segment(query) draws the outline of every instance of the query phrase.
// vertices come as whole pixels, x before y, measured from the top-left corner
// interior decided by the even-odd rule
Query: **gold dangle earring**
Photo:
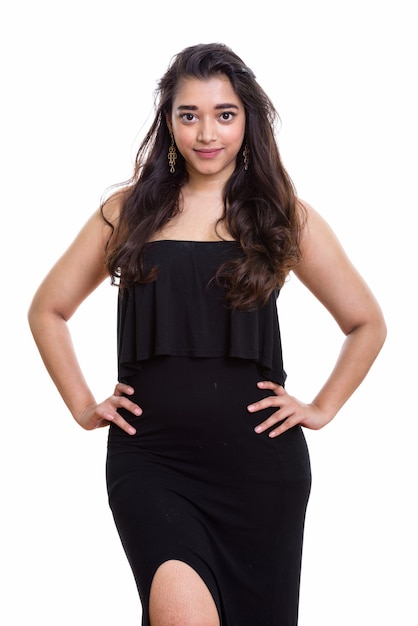
[[[171,144],[168,151],[168,156],[169,170],[171,174],[175,173],[175,165],[177,158],[176,146],[175,146],[173,133],[171,132],[170,131],[171,140]]]
[[[243,156],[244,170],[248,171],[249,161],[249,156],[250,152],[247,144],[246,143],[242,154]]]

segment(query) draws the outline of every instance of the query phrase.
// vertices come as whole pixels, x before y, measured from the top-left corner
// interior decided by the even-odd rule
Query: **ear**
[[[172,134],[172,128],[170,116],[167,114],[165,114],[165,118],[168,129],[171,134]]]

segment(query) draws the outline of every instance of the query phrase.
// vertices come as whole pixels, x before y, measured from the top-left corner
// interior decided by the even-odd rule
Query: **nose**
[[[199,128],[197,138],[199,142],[205,143],[209,143],[216,140],[217,136],[216,125],[216,120],[203,119],[200,121]]]

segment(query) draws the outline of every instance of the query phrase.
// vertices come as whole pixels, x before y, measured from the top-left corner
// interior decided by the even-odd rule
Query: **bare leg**
[[[215,603],[209,590],[204,582],[194,569],[182,561],[171,560],[162,564],[156,572],[152,583],[150,595],[150,620],[152,626],[220,626],[220,621]]]

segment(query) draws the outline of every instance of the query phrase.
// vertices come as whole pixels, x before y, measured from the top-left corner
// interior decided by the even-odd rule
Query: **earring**
[[[247,144],[246,143],[242,154],[243,156],[244,170],[248,171],[249,161],[249,156],[250,152]]]
[[[171,139],[171,144],[168,151],[168,156],[169,170],[172,175],[175,171],[175,165],[177,158],[177,154],[173,135],[170,131]]]

